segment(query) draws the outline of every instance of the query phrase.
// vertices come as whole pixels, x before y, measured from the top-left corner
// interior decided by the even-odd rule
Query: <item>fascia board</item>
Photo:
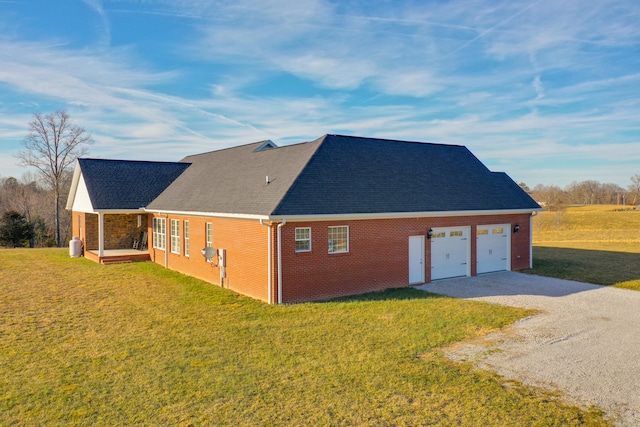
[[[76,159],[76,163],[75,167],[69,194],[66,206],[66,210],[72,210],[76,194],[81,173],[79,163]]]
[[[186,216],[210,217],[225,218],[235,219],[266,220],[270,219],[268,215],[247,214],[229,213],[206,212],[194,211],[184,211],[170,210],[148,209],[145,208],[144,211],[148,213],[153,213],[173,215]]]
[[[284,219],[288,222],[330,221],[361,220],[386,219],[425,218],[448,217],[479,216],[490,216],[520,214],[535,214],[542,209],[513,209],[511,210],[487,210],[465,211],[449,211],[425,212],[378,213],[341,214],[329,215],[297,215],[269,216],[267,220],[278,222]]]
[[[280,222],[284,220],[291,222],[330,221],[361,220],[387,219],[422,218],[475,216],[486,215],[492,216],[501,215],[524,214],[535,214],[543,209],[528,209],[494,210],[459,211],[417,212],[387,213],[330,214],[306,215],[279,215],[275,216],[250,214],[223,213],[165,210],[157,210],[145,209],[145,212],[163,214],[186,216],[213,217],[258,220],[265,220],[273,222]]]
[[[97,213],[106,214],[139,214],[146,213],[143,207],[138,209],[101,209],[95,210],[92,212],[87,212],[90,213],[94,213],[99,214]]]

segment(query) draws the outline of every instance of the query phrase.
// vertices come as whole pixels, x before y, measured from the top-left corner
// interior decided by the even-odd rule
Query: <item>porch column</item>
[[[99,258],[104,256],[104,215],[102,212],[98,212],[98,232],[99,246],[98,250],[99,254]]]

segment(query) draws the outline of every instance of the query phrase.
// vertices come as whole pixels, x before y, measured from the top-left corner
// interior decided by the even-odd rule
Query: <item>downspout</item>
[[[531,216],[530,216],[529,237],[530,246],[529,249],[530,254],[529,258],[530,262],[529,268],[532,269],[533,267],[533,217],[538,215],[538,211],[533,211]]]
[[[269,228],[267,229],[268,233],[268,290],[268,303],[271,304],[273,303],[272,277],[272,243],[271,224],[265,224],[264,219],[260,219],[260,224]]]
[[[282,304],[283,300],[282,295],[282,260],[281,227],[286,224],[286,220],[284,217],[282,221],[277,227],[277,246],[278,268],[278,304]]]

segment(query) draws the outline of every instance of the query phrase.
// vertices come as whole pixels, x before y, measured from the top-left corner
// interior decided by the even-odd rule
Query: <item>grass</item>
[[[619,211],[620,206],[602,205],[572,207],[560,212],[543,212],[533,219],[533,257],[534,261],[532,273],[548,276],[583,281],[603,285],[640,290],[640,211],[636,210]]]
[[[420,426],[425,425],[550,426],[607,425],[600,412],[568,406],[555,397],[505,380],[491,373],[448,361],[442,354],[443,347],[499,329],[528,314],[522,310],[442,297],[411,289],[403,289],[326,302],[272,307],[147,262],[104,266],[82,259],[70,259],[65,250],[0,250],[0,425],[95,426],[130,425],[223,425],[244,426],[301,425]]]

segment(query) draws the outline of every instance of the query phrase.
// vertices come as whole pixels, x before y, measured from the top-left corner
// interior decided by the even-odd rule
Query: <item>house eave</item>
[[[542,209],[508,209],[504,210],[486,210],[444,211],[414,212],[367,213],[319,215],[273,215],[268,217],[268,221],[279,222],[284,219],[288,222],[332,221],[361,220],[384,219],[426,218],[445,217],[485,216],[509,215],[518,214],[534,214]]]
[[[531,209],[478,210],[452,211],[407,212],[371,213],[337,214],[281,215],[267,215],[211,212],[146,209],[145,212],[172,215],[227,218],[256,220],[260,220],[274,222],[281,222],[285,220],[291,222],[332,221],[361,220],[386,219],[421,218],[450,217],[511,215],[516,214],[535,214],[543,209],[537,208]]]
[[[77,211],[80,212],[94,214],[141,214],[146,213],[143,207],[136,209],[95,209],[83,211]]]
[[[81,175],[81,171],[80,169],[78,160],[76,160],[69,194],[65,208],[66,210],[71,211],[73,207],[73,204],[75,199],[79,181]]]
[[[194,216],[201,217],[211,217],[222,218],[237,219],[264,220],[268,220],[270,217],[267,215],[251,214],[229,213],[212,212],[194,211],[165,210],[161,209],[150,209],[144,208],[144,212],[149,213],[154,213],[162,215]]]

